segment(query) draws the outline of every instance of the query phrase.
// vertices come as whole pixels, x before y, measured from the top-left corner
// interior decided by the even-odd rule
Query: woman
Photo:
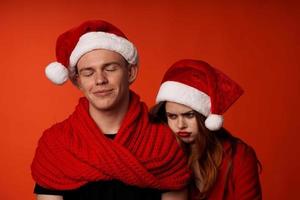
[[[194,178],[189,189],[190,199],[221,199],[236,199],[240,200],[249,199],[262,199],[258,169],[260,165],[254,150],[248,145],[239,139],[233,136],[222,127],[223,121],[222,115],[241,95],[243,91],[237,84],[221,72],[202,61],[194,60],[180,60],[173,65],[165,74],[156,99],[156,105],[151,110],[151,117],[154,122],[164,122],[168,124],[185,150],[189,157],[189,165],[194,173]]]

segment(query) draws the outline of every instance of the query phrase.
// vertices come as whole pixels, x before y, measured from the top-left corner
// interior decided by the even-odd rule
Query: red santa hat
[[[129,41],[123,32],[113,25],[107,22],[100,20],[91,20],[83,23],[77,27],[71,29],[60,35],[57,40],[56,47],[56,55],[57,61],[49,64],[46,68],[45,71],[47,78],[56,84],[60,85],[67,81],[69,75],[72,80],[72,77],[76,72],[76,65],[79,59],[86,53],[93,50],[98,49],[103,49],[110,50],[116,52],[120,54],[126,59],[128,63],[136,65],[138,62],[138,55],[137,50],[133,44]]]
[[[179,103],[187,106],[207,117],[205,121],[205,125],[209,130],[214,131],[219,130],[223,124],[223,119],[222,115],[243,93],[242,88],[236,83],[220,71],[212,67],[208,63],[198,60],[192,60],[184,59],[186,60],[181,60],[172,65],[165,74],[163,79],[156,99],[156,103],[168,101]]]

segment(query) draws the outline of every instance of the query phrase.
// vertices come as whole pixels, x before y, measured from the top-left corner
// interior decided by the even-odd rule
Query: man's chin
[[[112,111],[113,110],[113,106],[111,105],[96,105],[98,104],[94,105],[94,108],[99,111],[104,112]]]
[[[96,111],[107,112],[113,110],[113,104],[109,101],[105,100],[107,101],[99,100],[92,100],[94,101],[90,101],[90,105],[92,108],[93,109],[98,110]]]

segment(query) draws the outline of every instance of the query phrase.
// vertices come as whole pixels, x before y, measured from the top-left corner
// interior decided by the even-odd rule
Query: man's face
[[[121,55],[115,52],[107,50],[100,49],[98,50],[94,50],[83,55],[79,60],[77,64],[78,73],[77,82],[80,89],[84,94],[90,103],[90,110],[107,111],[112,111],[122,107],[124,101],[129,95],[129,85],[133,82],[136,77],[137,66],[130,66]]]

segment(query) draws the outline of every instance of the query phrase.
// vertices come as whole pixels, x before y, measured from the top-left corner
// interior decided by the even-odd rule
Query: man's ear
[[[75,79],[75,83],[77,84],[75,84],[80,91],[81,89],[81,82],[78,74],[76,74],[74,78]]]
[[[135,65],[129,64],[128,69],[128,78],[129,84],[132,84],[135,80],[137,78],[138,70],[138,65]]]

